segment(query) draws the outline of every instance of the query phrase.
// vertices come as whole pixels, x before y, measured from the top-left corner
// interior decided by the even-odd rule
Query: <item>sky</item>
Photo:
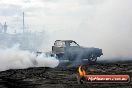
[[[111,56],[115,57],[119,56],[120,57],[128,57],[132,56],[132,24],[132,9],[131,11],[132,5],[131,6],[132,1],[130,0],[0,0],[0,21],[3,25],[6,20],[8,27],[9,31],[13,32],[12,31],[16,30],[18,32],[22,30],[22,12],[25,12],[25,21],[26,29],[29,31],[40,31],[44,30],[49,36],[47,37],[48,43],[46,43],[46,48],[50,50],[51,50],[51,45],[52,47],[54,41],[60,39],[71,39],[77,41],[81,46],[90,47],[95,47],[103,49],[104,57],[111,57]]]

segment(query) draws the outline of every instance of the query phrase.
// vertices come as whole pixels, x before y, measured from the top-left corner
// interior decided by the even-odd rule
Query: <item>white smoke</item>
[[[49,67],[53,68],[57,66],[58,66],[59,62],[59,60],[58,60],[54,57],[46,57],[46,55],[45,54],[41,54],[37,56],[35,53],[32,53],[28,51],[21,50],[17,47],[16,46],[12,48],[0,49],[0,71],[2,71],[10,69],[22,69],[32,67]]]
[[[132,57],[132,53],[131,55],[132,49],[132,39],[130,39],[132,36],[132,25],[131,27],[132,19],[132,9],[131,11],[132,5],[131,6],[132,0],[72,0],[68,0],[70,4],[72,3],[72,5],[70,8],[72,7],[76,10],[73,10],[70,14],[70,10],[72,9],[62,10],[67,13],[63,15],[63,20],[60,15],[56,17],[57,20],[60,25],[58,28],[59,29],[60,27],[60,30],[57,30],[51,33],[51,40],[53,41],[57,39],[61,39],[63,40],[67,39],[74,40],[82,46],[90,47],[94,47],[101,48],[103,51],[103,59],[106,58],[115,58],[115,57],[120,59],[121,57],[123,58],[127,58],[131,57],[130,60]],[[75,2],[78,2],[79,7],[76,9],[75,4],[74,5]],[[61,10],[63,6],[55,5],[58,6]],[[63,0],[64,3],[64,5],[67,0]],[[71,2],[74,1],[75,1],[74,3]],[[57,13],[56,11],[53,12]],[[67,8],[66,5],[65,8]],[[56,21],[55,24],[57,23]],[[69,14],[68,12],[69,10]],[[68,17],[67,15],[68,13]]]

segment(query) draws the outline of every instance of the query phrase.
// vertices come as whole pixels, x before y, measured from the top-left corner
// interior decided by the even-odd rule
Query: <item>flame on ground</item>
[[[79,66],[78,71],[79,71],[79,75],[82,76],[84,76],[86,73],[84,69],[83,70],[82,66]]]

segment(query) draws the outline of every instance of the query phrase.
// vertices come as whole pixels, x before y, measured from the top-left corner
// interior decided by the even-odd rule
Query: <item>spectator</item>
[[[7,31],[7,25],[5,21],[4,28],[4,33],[8,32]]]
[[[0,32],[1,34],[3,30],[3,26],[0,22]]]

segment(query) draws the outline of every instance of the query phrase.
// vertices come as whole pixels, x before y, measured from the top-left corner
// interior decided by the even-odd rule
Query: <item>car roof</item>
[[[57,41],[68,42],[74,41],[72,40],[55,40]]]

